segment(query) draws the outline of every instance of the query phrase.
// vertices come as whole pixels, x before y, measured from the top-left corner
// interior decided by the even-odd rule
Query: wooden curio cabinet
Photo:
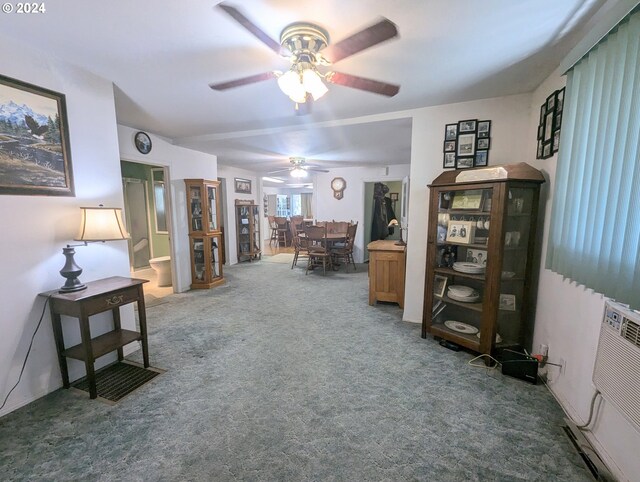
[[[518,164],[475,169],[448,171],[437,177],[430,186],[429,219],[422,337],[426,339],[427,334],[452,342],[478,353],[490,354],[498,347],[530,347],[532,331],[532,290],[531,279],[536,268],[533,264],[538,218],[539,191],[544,178],[540,172],[527,164]]]
[[[223,282],[223,238],[220,228],[219,187],[219,181],[212,181],[200,179],[185,179],[188,211],[190,251],[191,255],[192,289],[204,289],[213,287]]]
[[[238,250],[237,256],[239,262],[257,260],[261,259],[260,238],[260,214],[258,206],[253,200],[235,200],[236,216],[236,223]]]

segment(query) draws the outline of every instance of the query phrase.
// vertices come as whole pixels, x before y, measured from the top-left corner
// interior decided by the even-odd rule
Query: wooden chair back
[[[278,216],[274,217],[274,221],[276,224],[278,229],[281,230],[286,230],[287,228],[287,219],[284,217],[276,217]]]
[[[291,216],[290,220],[291,225],[293,225],[297,233],[303,230],[304,224],[304,220],[303,216]]]
[[[335,234],[343,233],[347,233],[347,229],[350,223],[346,222],[339,222],[333,221],[327,223],[327,227],[328,233]]]
[[[347,229],[347,241],[346,248],[351,251],[353,251],[354,244],[357,231],[358,224],[356,223],[354,224],[350,224]]]
[[[327,231],[326,226],[309,226],[305,228],[305,233],[308,245],[309,250],[318,251],[327,251]]]

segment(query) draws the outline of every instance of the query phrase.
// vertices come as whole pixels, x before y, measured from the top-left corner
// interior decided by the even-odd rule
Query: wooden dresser
[[[395,240],[379,240],[369,243],[367,247],[370,256],[369,263],[369,304],[372,305],[377,301],[396,302],[402,309],[404,304],[405,268],[406,246],[401,246],[397,245]]]

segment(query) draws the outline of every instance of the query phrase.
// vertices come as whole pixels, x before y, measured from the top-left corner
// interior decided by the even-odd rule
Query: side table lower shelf
[[[123,347],[127,344],[142,339],[141,333],[124,329],[120,329],[109,332],[92,339],[90,342],[92,349],[94,360],[106,354]],[[78,344],[63,351],[62,355],[66,357],[72,358],[83,361],[86,359],[85,350],[83,344]]]

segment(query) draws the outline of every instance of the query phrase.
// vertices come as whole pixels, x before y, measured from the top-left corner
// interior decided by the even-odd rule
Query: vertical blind
[[[640,13],[634,13],[627,18],[568,73],[561,135],[546,263],[546,267],[578,283],[638,309],[640,305],[640,52]]]

